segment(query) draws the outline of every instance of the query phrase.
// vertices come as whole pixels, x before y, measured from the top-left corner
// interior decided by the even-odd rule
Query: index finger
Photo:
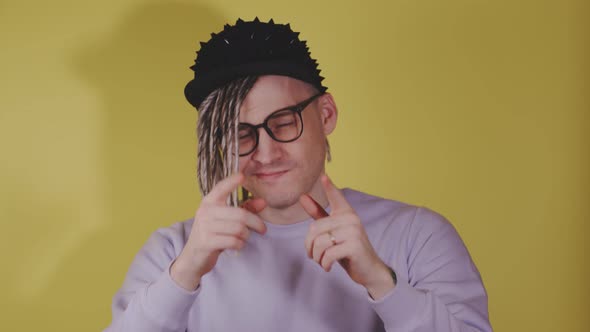
[[[202,200],[213,203],[225,204],[227,197],[242,183],[244,179],[244,175],[240,172],[231,175],[217,183],[207,195]]]
[[[352,209],[350,205],[338,188],[336,188],[328,176],[324,174],[321,177],[321,182],[325,192],[329,203],[330,204],[332,213],[340,211],[344,211]]]
[[[329,215],[323,208],[320,204],[315,201],[309,194],[304,194],[300,197],[299,201],[305,211],[315,220],[323,218]]]

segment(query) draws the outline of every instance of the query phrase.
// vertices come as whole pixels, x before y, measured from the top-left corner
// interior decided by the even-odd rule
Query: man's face
[[[239,169],[247,176],[243,186],[256,197],[260,197],[265,199],[269,207],[277,209],[283,209],[296,204],[300,196],[311,191],[314,187],[319,186],[319,176],[323,173],[326,150],[325,144],[326,136],[334,129],[336,118],[335,111],[331,114],[330,106],[326,108],[326,101],[322,98],[329,98],[330,105],[334,104],[330,95],[325,95],[318,98],[305,108],[301,114],[303,121],[303,132],[297,140],[287,143],[283,143],[273,140],[263,128],[258,129],[259,139],[257,148],[250,154],[239,158]],[[301,81],[283,76],[261,76],[246,97],[240,109],[239,121],[255,125],[262,123],[268,115],[280,109],[297,104],[307,99],[316,93],[312,87]]]

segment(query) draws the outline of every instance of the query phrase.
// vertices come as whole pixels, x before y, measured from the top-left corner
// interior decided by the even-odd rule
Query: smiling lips
[[[283,171],[266,172],[254,173],[254,175],[255,177],[261,180],[273,180],[277,179],[289,171],[287,170],[285,170]]]

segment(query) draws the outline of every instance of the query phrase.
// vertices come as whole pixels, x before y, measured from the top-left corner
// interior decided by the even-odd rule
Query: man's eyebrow
[[[275,111],[271,112],[271,114],[275,112],[290,109],[297,108],[297,107],[302,105],[308,102],[310,98],[311,99],[315,99],[316,95],[312,95],[312,97],[308,97],[308,98],[301,101],[295,104],[288,106],[282,108]],[[319,96],[318,94],[317,96]]]
[[[272,113],[284,110],[287,110],[295,108],[303,103],[305,101],[303,101],[301,102],[287,106],[284,107],[276,110],[270,113],[272,114]]]
[[[307,100],[303,100],[303,101],[287,106],[283,107],[279,109],[276,109],[270,112],[265,118],[265,119],[269,116],[277,112],[287,110],[291,110],[299,106],[305,102]],[[244,109],[246,110],[240,112],[246,113],[250,112],[254,109]],[[239,123],[246,123],[250,124],[252,123],[240,121]]]

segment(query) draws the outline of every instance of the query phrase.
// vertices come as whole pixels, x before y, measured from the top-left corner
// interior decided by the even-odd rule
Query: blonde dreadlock
[[[244,99],[256,81],[258,77],[245,77],[233,81],[213,91],[204,99],[199,108],[199,114],[197,126],[198,144],[198,179],[202,195],[206,196],[219,181],[238,171],[238,136],[239,110]],[[238,193],[236,189],[228,198],[228,205],[238,206]]]

